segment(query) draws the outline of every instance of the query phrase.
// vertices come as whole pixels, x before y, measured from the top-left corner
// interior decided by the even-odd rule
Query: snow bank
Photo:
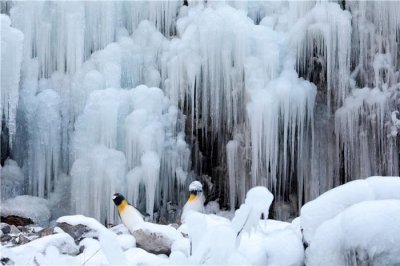
[[[3,167],[0,166],[0,170],[1,176],[0,174],[1,192],[1,201],[11,198],[15,197],[19,195],[24,194],[24,176],[22,171],[18,165],[15,161],[11,159],[7,159],[4,163]]]
[[[51,217],[51,214],[49,208],[49,203],[46,199],[25,195],[19,196],[7,200],[2,202],[0,209],[1,216],[15,215],[22,217],[29,218],[36,224],[42,225],[46,225]]]
[[[313,242],[314,235],[319,226],[323,224],[326,221],[334,217],[349,207],[360,202],[365,201],[389,199],[400,199],[400,177],[371,177],[364,180],[356,180],[335,188],[323,194],[316,199],[304,205],[301,209],[301,214],[300,218],[303,231],[304,239],[308,244]]]
[[[232,221],[232,226],[237,234],[238,235],[243,231],[249,232],[255,229],[259,225],[259,221],[262,216],[266,219],[268,218],[269,210],[271,204],[273,200],[273,196],[266,187],[254,187],[247,192],[245,201],[235,213],[235,215]]]
[[[130,243],[125,239],[118,238],[116,234],[112,231],[106,228],[96,220],[90,217],[86,217],[82,215],[75,215],[71,216],[64,216],[57,219],[57,223],[66,223],[72,225],[76,225],[81,224],[86,226],[93,230],[97,231],[99,236],[99,246],[96,252],[101,249],[102,255],[97,255],[100,256],[104,255],[108,263],[118,265],[122,265],[126,264],[126,259],[123,253],[122,247],[127,246],[127,243],[129,247],[131,243]],[[90,242],[86,243],[89,247],[94,245],[90,243],[92,241],[88,240]],[[120,245],[115,245],[117,243]]]
[[[304,250],[301,236],[290,223],[273,220],[264,220],[259,222],[260,230],[254,231],[250,233],[245,232],[241,237],[240,243],[238,251],[245,256],[252,265],[303,265],[304,257]]]
[[[310,246],[306,251],[306,264],[309,265],[371,265],[396,265],[400,263],[400,200],[376,200],[374,201],[367,201],[358,203],[348,208],[333,218],[324,222],[316,231]]]
[[[59,233],[40,238],[23,245],[12,248],[1,247],[1,258],[9,258],[16,265],[32,265],[36,263],[63,264],[77,264],[78,262],[76,258],[70,255],[75,255],[79,252],[79,248],[75,243],[73,238],[68,233]]]

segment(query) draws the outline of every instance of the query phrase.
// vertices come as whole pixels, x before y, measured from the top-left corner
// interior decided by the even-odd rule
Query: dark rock
[[[4,234],[0,239],[1,242],[7,242],[11,240],[13,238],[9,235],[8,234]]]
[[[74,226],[67,223],[57,223],[57,226],[70,235],[75,241],[75,242],[79,242],[82,238],[83,235],[91,230],[90,228],[84,225],[80,224]]]
[[[84,247],[83,245],[79,247],[79,254],[83,253],[85,249],[85,245]]]
[[[136,246],[145,250],[150,253],[158,255],[160,254],[164,254],[168,256],[170,255],[171,251],[171,247],[165,244],[165,240],[164,239],[161,235],[154,233],[146,233],[142,230],[140,229],[133,232],[133,234],[136,239]]]
[[[18,243],[22,245],[27,243],[31,241],[31,240],[26,237],[25,236],[21,234],[22,235],[19,235],[18,239]]]
[[[0,260],[1,264],[4,265],[12,265],[14,264],[13,261],[6,257],[2,257]]]
[[[31,224],[33,224],[33,221],[29,218],[20,217],[15,215],[11,215],[7,216],[1,216],[1,222],[2,222],[6,223],[10,225],[21,226],[25,226]]]
[[[48,227],[50,228],[45,228],[39,231],[38,233],[39,237],[42,237],[50,235],[54,233],[54,228],[52,227]]]
[[[3,233],[4,234],[9,234],[11,230],[9,225],[6,225],[2,226],[1,230]]]

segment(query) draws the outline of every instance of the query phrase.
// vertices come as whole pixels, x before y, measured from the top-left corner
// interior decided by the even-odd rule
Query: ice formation
[[[11,22],[9,17],[1,13],[1,59],[0,57],[1,65],[1,82],[0,121],[2,129],[3,127],[3,122],[9,131],[9,142],[11,145],[15,135],[17,126],[16,123],[16,116],[19,97],[19,86],[22,55],[22,48],[24,37],[22,32],[10,26]]]
[[[117,191],[127,195],[127,200],[136,206],[144,205],[146,210],[152,217],[154,208],[158,208],[162,204],[166,205],[166,202],[161,200],[160,194],[166,194],[165,199],[172,198],[168,194],[173,186],[168,182],[181,183],[186,182],[181,178],[175,178],[176,171],[188,171],[189,159],[188,149],[184,141],[177,134],[178,112],[175,106],[169,104],[168,100],[159,88],[150,88],[142,85],[132,89],[113,89],[97,90],[91,93],[82,115],[78,117],[75,126],[73,157],[76,158],[71,170],[72,184],[72,198],[75,203],[76,211],[89,215],[101,219],[107,218],[109,222],[116,220],[114,209],[109,197],[101,197],[101,195],[111,195]],[[101,199],[102,204],[89,200],[94,195]],[[145,188],[145,198],[141,197],[140,188],[143,184]],[[167,160],[164,156],[169,156]]]
[[[50,198],[67,189],[70,197],[57,197],[76,211],[95,217],[103,222],[114,222],[117,218],[109,198],[115,192],[125,193],[129,201],[156,218],[176,219],[170,207],[175,205],[181,207],[186,200],[186,186],[193,180],[207,181],[204,190],[224,208],[235,209],[245,202],[246,191],[255,186],[267,186],[274,196],[276,208],[271,211],[275,217],[294,217],[304,203],[345,182],[373,175],[399,175],[399,142],[395,112],[399,110],[399,52],[400,2],[342,1],[337,3],[314,1],[301,2],[213,1],[74,1],[70,2],[56,1],[1,1],[2,42],[1,97],[2,143],[12,143],[9,148],[2,146],[2,163],[10,156],[21,167],[25,183],[24,194]]]
[[[24,188],[25,190],[24,181],[24,177],[22,171],[18,165],[14,160],[8,159],[4,162],[4,166],[0,168],[1,176],[0,175],[1,189],[1,199],[2,201],[7,199],[16,197],[16,196],[24,194]]]

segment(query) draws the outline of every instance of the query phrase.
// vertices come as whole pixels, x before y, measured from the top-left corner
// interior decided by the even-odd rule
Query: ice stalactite
[[[48,77],[55,71],[73,73],[79,69],[85,59],[89,58],[92,53],[105,47],[116,40],[121,29],[127,28],[131,33],[135,30],[142,20],[149,20],[163,33],[167,36],[173,35],[175,31],[174,23],[179,7],[183,4],[179,1],[159,1],[105,2],[74,2],[58,1],[36,2],[24,2],[14,1],[10,12],[13,24],[25,34],[24,51],[24,59],[38,57],[39,63],[39,77]]]
[[[126,166],[119,177],[115,177],[122,186],[113,188],[125,193],[129,201],[138,206],[143,206],[152,218],[155,209],[166,208],[167,202],[171,197],[169,193],[171,189],[170,184],[175,182],[182,187],[186,175],[189,170],[189,151],[181,134],[182,122],[177,109],[167,99],[159,88],[149,88],[142,85],[128,90],[120,89],[114,89],[98,90],[91,93],[83,113],[78,119],[75,126],[74,145],[74,155],[75,161],[72,173],[72,190],[82,193],[89,187],[95,186],[100,192],[105,184],[101,180],[97,181],[97,173],[88,174],[85,183],[79,183],[80,175],[76,176],[73,172],[79,172],[82,167],[80,160],[88,155],[99,145],[104,146],[111,150],[116,150],[123,155]],[[97,212],[93,215],[87,207],[77,210],[100,219],[104,219],[104,213]],[[106,207],[110,198],[102,198]],[[145,194],[140,191],[140,186],[144,186]],[[108,221],[114,221],[111,216],[107,216]],[[166,195],[164,202],[159,195]],[[165,156],[169,156],[168,160]]]
[[[36,107],[34,113],[32,114],[36,119],[32,120],[31,128],[29,132],[31,141],[29,146],[28,157],[28,166],[29,188],[29,194],[41,197],[44,197],[54,190],[54,183],[58,176],[61,152],[61,138],[60,97],[54,90],[46,89],[39,93],[36,97]]]
[[[371,2],[367,1],[356,2],[350,1],[346,7],[353,14],[353,25],[352,41],[355,45],[352,45],[352,57],[354,84],[360,88],[367,87],[373,88],[381,85],[379,80],[377,80],[377,75],[384,75],[386,82],[390,86],[399,82],[399,76],[394,75],[396,71],[398,72],[400,64],[399,60],[400,52],[399,46],[400,22],[399,16],[400,10],[400,4],[397,2]],[[388,59],[392,69],[381,69],[382,73],[377,72],[374,66],[376,56],[385,57]]]
[[[307,68],[311,67],[319,60],[327,60],[321,64],[326,65],[326,103],[330,113],[342,104],[349,91],[349,84],[348,84],[350,65],[351,43],[351,15],[348,11],[343,11],[338,4],[332,3],[319,3],[297,21],[291,30],[291,35],[297,46],[298,53],[297,58],[298,69],[307,72]]]
[[[72,207],[75,213],[82,214],[95,218],[104,223],[115,223],[119,215],[115,212],[114,207],[109,195],[113,195],[117,191],[122,191],[126,188],[124,181],[126,170],[126,160],[123,153],[114,149],[108,148],[102,145],[96,145],[87,153],[75,161],[71,170],[71,176],[72,180],[71,187],[71,199]]]
[[[337,140],[337,153],[336,158],[343,163],[343,175],[340,177],[345,179],[340,181],[338,175],[334,185],[338,185],[350,180],[379,174],[392,175],[399,173],[398,145],[396,145],[396,139],[392,137],[388,134],[390,127],[389,123],[391,107],[394,103],[390,99],[388,92],[383,92],[376,88],[374,89],[365,88],[353,90],[352,96],[347,98],[343,107],[337,110],[335,117],[335,132]]]
[[[19,89],[20,73],[22,57],[22,49],[24,36],[23,33],[11,26],[11,22],[8,16],[1,14],[1,81],[0,122],[3,135],[3,125],[8,128],[9,144],[11,147],[16,133],[16,116],[19,97]]]
[[[297,194],[300,205],[302,201],[303,189],[306,199],[308,195],[308,170],[310,166],[311,143],[309,141],[312,134],[313,114],[313,109],[315,94],[315,87],[312,83],[297,78],[297,74],[293,71],[283,71],[281,76],[273,80],[264,88],[252,93],[251,101],[248,105],[248,111],[251,134],[252,156],[252,177],[251,186],[262,185],[269,187],[279,200],[287,199],[291,193]]]
[[[73,73],[79,68],[84,59],[84,7],[83,3],[77,2],[42,2],[38,3],[30,2],[16,2],[10,12],[12,20],[16,27],[25,33],[24,52],[24,60],[28,60],[37,57],[39,64],[39,77],[43,77],[48,78],[53,72],[57,70],[62,72]]]
[[[234,10],[226,5],[219,8],[205,8],[200,4],[191,9],[187,17],[183,17],[177,21],[178,38],[171,41],[170,51],[164,55],[162,71],[165,79],[165,89],[168,96],[183,109],[187,109],[191,115],[190,120],[193,131],[200,128],[206,131],[209,126],[214,140],[219,133],[232,131],[234,126],[244,120],[243,111],[244,104],[243,99],[244,91],[243,82],[244,60],[249,48],[247,44],[248,29],[252,26],[251,21],[246,17],[244,12],[229,12]],[[229,23],[236,20],[235,25]]]
[[[231,211],[234,211],[236,206],[236,202],[240,203],[244,202],[245,198],[246,191],[246,187],[249,187],[249,183],[246,177],[246,166],[244,165],[245,159],[243,158],[245,155],[243,148],[239,140],[231,140],[226,144],[227,164],[229,181],[228,185],[229,191],[229,199],[230,207]]]
[[[7,159],[4,164],[4,166],[0,168],[1,176],[0,175],[1,189],[1,201],[5,200],[9,198],[13,198],[19,195],[22,195],[24,191],[24,176],[22,171],[14,160],[10,159]]]

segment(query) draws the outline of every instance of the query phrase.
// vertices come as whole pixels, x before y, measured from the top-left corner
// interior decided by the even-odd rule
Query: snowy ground
[[[25,227],[18,227],[1,224],[2,243],[1,250],[1,261],[17,265],[27,264],[52,265],[101,265],[105,264],[118,265],[194,265],[202,264],[217,265],[306,265],[352,265],[356,264],[387,265],[397,265],[400,261],[400,181],[400,177],[372,177],[364,180],[354,181],[329,191],[302,207],[302,214],[291,223],[274,220],[260,220],[261,214],[268,217],[268,210],[274,196],[264,187],[253,188],[247,194],[245,203],[235,213],[232,220],[213,214],[204,214],[192,211],[187,214],[182,224],[177,230],[170,226],[145,223],[140,229],[164,238],[170,247],[168,253],[156,255],[137,247],[137,241],[123,224],[107,228],[93,218],[80,215],[60,217],[43,228],[35,225]],[[34,217],[47,215],[49,209],[42,206],[43,202],[26,196],[9,200],[7,204],[1,208],[1,215],[17,214],[37,221]],[[10,236],[18,241],[4,242],[5,236]],[[31,209],[32,205],[38,205],[35,209],[23,211],[21,206]],[[11,208],[11,202],[18,203],[18,207]]]

